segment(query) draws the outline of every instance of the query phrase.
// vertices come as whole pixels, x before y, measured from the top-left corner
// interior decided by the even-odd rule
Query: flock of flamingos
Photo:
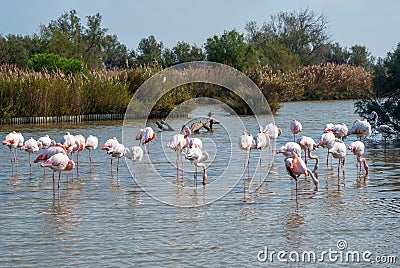
[[[374,120],[373,126],[366,120],[356,120],[350,129],[344,124],[327,124],[319,141],[315,142],[311,137],[302,136],[296,140],[296,135],[302,132],[302,126],[299,121],[293,120],[290,125],[294,141],[287,143],[276,152],[285,156],[284,163],[289,175],[296,181],[303,174],[311,177],[316,188],[318,187],[318,179],[313,175],[319,166],[319,158],[311,153],[316,149],[322,147],[327,149],[327,163],[330,154],[338,160],[338,172],[344,165],[347,148],[357,157],[357,172],[368,176],[368,166],[364,154],[365,147],[363,140],[379,132],[385,140],[386,148],[386,138],[397,133],[390,126],[377,124],[378,118],[377,112],[373,112],[372,116]],[[31,154],[41,151],[33,163],[43,162],[39,165],[44,168],[50,168],[53,172],[53,190],[55,186],[55,172],[59,172],[58,181],[58,190],[60,186],[60,180],[61,172],[72,170],[79,165],[79,152],[85,149],[89,150],[90,168],[92,164],[91,152],[98,147],[99,142],[97,137],[90,135],[86,138],[81,135],[72,135],[68,132],[62,137],[60,141],[56,142],[46,135],[36,140],[31,138],[24,142],[23,134],[13,131],[4,138],[3,145],[9,146],[11,162],[17,162],[17,149],[24,150],[29,153],[30,172],[32,172]],[[206,184],[207,177],[205,161],[209,158],[207,152],[203,151],[202,141],[198,138],[190,137],[191,133],[190,128],[184,125],[178,134],[173,136],[166,146],[177,153],[176,166],[178,173],[179,165],[183,165],[183,157],[195,165],[196,171],[194,177],[196,186],[197,182],[197,168],[201,167],[203,171],[202,185]],[[136,137],[141,146],[134,146],[128,149],[115,138],[108,139],[101,148],[111,157],[111,169],[113,158],[118,158],[117,175],[120,158],[125,157],[133,161],[134,171],[134,179],[136,175],[135,163],[142,160],[144,154],[150,154],[150,142],[156,138],[156,134],[150,126],[140,130]],[[255,150],[262,150],[270,145],[270,140],[276,140],[282,133],[281,129],[271,123],[264,128],[260,127],[259,133],[254,136],[245,132],[240,136],[238,144],[240,149],[245,151],[244,170],[250,170],[250,151]],[[357,135],[360,140],[353,142],[346,148],[344,139],[350,135]],[[307,166],[309,160],[316,160],[312,171]],[[71,159],[74,152],[77,156],[75,162]],[[303,160],[301,150],[305,151]]]

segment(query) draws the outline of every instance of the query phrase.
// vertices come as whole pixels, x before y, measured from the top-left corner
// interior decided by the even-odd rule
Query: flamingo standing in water
[[[318,180],[314,175],[310,169],[308,169],[304,161],[296,154],[291,155],[293,156],[289,156],[284,159],[286,168],[291,177],[296,181],[296,190],[297,188],[297,179],[302,173],[306,176],[310,175],[316,188],[318,188]]]
[[[125,147],[124,156],[132,161],[134,170],[134,181],[136,178],[136,167],[135,163],[141,161],[143,156],[143,150],[141,147],[137,146],[134,146],[130,149]]]
[[[315,150],[317,147],[317,145],[314,140],[310,137],[306,136],[303,136],[297,140],[297,142],[304,151],[305,153],[305,164],[307,164],[307,154],[310,160],[311,159],[315,159],[316,161],[313,172],[315,172],[318,168],[319,159],[318,156],[312,155],[311,152]]]
[[[78,150],[79,148],[79,142],[75,136],[70,134],[70,132],[66,132],[66,134],[61,138],[60,142],[66,149],[68,154],[70,154],[72,160],[72,154]]]
[[[339,174],[340,166],[344,167],[345,161],[346,151],[346,147],[343,141],[339,140],[336,140],[332,147],[329,149],[328,153],[332,154],[333,157],[339,160],[338,167],[338,172]]]
[[[55,141],[50,138],[49,135],[46,135],[38,139],[37,144],[38,142],[39,149],[46,149],[50,147],[50,146],[54,146],[56,144]]]
[[[246,164],[247,162],[248,175],[250,178],[250,169],[249,171],[250,165],[250,150],[255,148],[254,140],[252,135],[245,132],[243,132],[239,139],[239,146],[240,150],[243,150],[247,152],[245,152],[244,165],[244,172],[246,169]]]
[[[102,146],[101,150],[105,150],[107,153],[108,155],[108,152],[111,148],[115,146],[119,143],[117,139],[114,137],[112,138],[107,140],[103,146]],[[111,169],[110,169],[112,173],[112,165],[113,157],[111,157],[110,163]]]
[[[4,145],[8,146],[10,150],[10,154],[11,162],[15,162],[18,163],[17,158],[17,151],[14,149],[19,148],[21,148],[24,144],[24,138],[21,133],[18,133],[14,131],[7,135],[3,141],[3,145]],[[14,156],[13,154],[14,151]]]
[[[387,125],[383,124],[378,126],[378,114],[374,111],[370,114],[373,116],[374,120],[374,122],[373,129],[379,131],[377,132],[381,133],[383,138],[384,138],[384,143],[385,149],[386,151],[386,139],[392,135],[396,135],[397,132],[391,127]]]
[[[83,135],[79,134],[75,136],[77,146],[76,153],[77,151],[76,165],[78,169],[79,161],[79,153],[85,149],[86,141],[85,137]]]
[[[366,119],[362,120],[356,119],[356,120],[353,124],[353,125],[348,132],[348,135],[354,134],[358,136],[361,141],[371,136],[371,126]]]
[[[327,124],[324,130],[324,133],[326,133],[330,131],[335,135],[335,137],[343,140],[348,134],[348,127],[343,123],[335,125],[333,124]]]
[[[260,175],[261,173],[262,154],[262,150],[270,145],[270,135],[263,131],[262,127],[260,125],[259,132],[260,133],[257,133],[254,143],[255,143],[254,149],[260,150],[259,162],[260,168]]]
[[[188,149],[186,153],[185,158],[195,165],[194,183],[196,187],[197,185],[197,167],[202,167],[203,169],[203,176],[202,185],[206,185],[207,176],[206,171],[206,166],[203,162],[207,160],[209,156],[207,152],[201,150],[201,149],[197,147],[188,148]]]
[[[296,155],[300,157],[301,157],[301,148],[299,144],[295,142],[288,142],[283,146],[281,146],[279,150],[278,149],[277,154],[281,153],[287,157],[294,156],[292,155]]]
[[[357,156],[357,162],[356,167],[358,172],[358,163],[360,163],[360,172],[361,170],[361,163],[363,163],[366,174],[367,176],[368,174],[369,168],[366,162],[366,160],[367,159],[363,158],[365,147],[363,142],[359,141],[354,141],[356,142],[352,142],[348,148],[353,154]]]
[[[38,155],[36,159],[35,158],[34,163],[38,163],[40,161],[45,161],[52,157],[54,155],[58,153],[62,153],[66,154],[66,150],[64,146],[59,143],[57,143],[57,144],[46,149],[44,149],[42,153]]]
[[[85,147],[89,152],[90,168],[92,167],[92,161],[91,152],[97,149],[98,145],[98,138],[95,136],[91,135],[90,134],[86,140]]]
[[[32,174],[32,168],[31,153],[33,153],[39,151],[39,148],[38,143],[35,139],[31,138],[25,142],[24,146],[23,146],[19,149],[24,150],[29,153],[30,174],[31,172]]]
[[[170,142],[168,142],[167,147],[171,149],[176,152],[177,156],[176,161],[177,174],[178,174],[179,168],[179,162],[181,162],[182,168],[182,175],[183,177],[183,172],[184,170],[183,165],[182,155],[186,154],[186,149],[188,148],[197,147],[201,149],[202,149],[202,142],[200,139],[196,138],[188,138],[191,133],[191,132],[190,128],[189,128],[184,125],[182,128],[180,133],[176,134],[171,138]]]
[[[143,147],[144,145],[144,151],[146,154],[146,144],[148,144],[148,148],[147,153],[149,156],[150,152],[150,142],[154,140],[156,138],[156,134],[152,128],[150,127],[145,127],[144,129],[140,129],[139,132],[136,136],[136,140],[140,140],[140,143]]]
[[[117,158],[117,180],[118,178],[118,174],[119,168],[120,158],[124,156],[125,151],[125,147],[123,144],[117,143],[112,145],[107,152],[107,154],[111,155],[112,158],[115,157]],[[111,171],[112,173],[112,170]]]
[[[66,154],[67,153],[58,153],[54,155],[50,157],[50,158],[40,165],[42,167],[48,167],[52,169],[53,171],[53,188],[54,190],[55,177],[54,173],[57,171],[59,172],[58,185],[58,191],[60,188],[60,180],[61,172],[71,170],[75,167],[75,163],[71,160],[69,158]]]
[[[282,130],[275,125],[276,124],[270,123],[265,127],[264,132],[269,135],[270,140],[273,142],[275,142],[277,138],[281,136],[282,134]]]
[[[302,126],[300,122],[294,119],[293,120],[290,125],[290,129],[293,134],[294,138],[294,142],[295,140],[296,142],[295,135],[301,132],[302,130]]]
[[[328,167],[329,154],[329,150],[334,144],[336,139],[334,134],[330,131],[329,132],[322,134],[319,143],[316,145],[317,149],[320,145],[321,146],[328,149],[328,150],[327,158],[326,163]]]

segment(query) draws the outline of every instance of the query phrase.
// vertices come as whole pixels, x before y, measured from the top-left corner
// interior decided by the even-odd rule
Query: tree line
[[[128,91],[132,93],[145,79],[141,76],[148,69],[155,70],[190,61],[206,60],[227,64],[245,73],[260,87],[275,111],[279,108],[278,102],[285,101],[311,99],[333,99],[352,98],[365,99],[361,107],[365,107],[368,99],[391,95],[399,84],[395,77],[399,69],[398,54],[399,46],[395,52],[388,52],[386,59],[374,58],[366,47],[357,44],[347,48],[332,40],[328,30],[328,21],[325,15],[307,9],[299,11],[281,12],[272,16],[260,26],[254,20],[246,24],[245,33],[241,33],[234,29],[225,31],[221,34],[209,37],[202,46],[181,41],[171,48],[166,47],[152,35],[141,39],[136,49],[130,49],[120,42],[117,36],[109,33],[102,25],[102,17],[99,13],[86,17],[85,25],[78,16],[76,10],[68,11],[46,25],[40,25],[36,33],[24,36],[17,34],[0,35],[0,65],[14,66],[23,70],[32,70],[37,65],[48,73],[49,69],[42,65],[44,59],[58,62],[70,70],[95,71],[111,70],[130,70],[127,75],[130,79]],[[196,95],[200,95],[199,89],[194,91]],[[358,108],[361,114],[364,108]]]

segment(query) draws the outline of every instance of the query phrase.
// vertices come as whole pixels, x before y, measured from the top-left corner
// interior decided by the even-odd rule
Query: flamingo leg
[[[31,154],[32,153],[28,152],[29,156],[30,170],[30,174],[32,174],[32,165],[31,158]]]
[[[90,166],[90,171],[92,168],[92,161],[91,150],[89,150],[89,154]]]

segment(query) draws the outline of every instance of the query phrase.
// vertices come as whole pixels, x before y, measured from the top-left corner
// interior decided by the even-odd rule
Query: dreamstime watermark
[[[300,251],[293,250],[289,251],[283,250],[278,251],[272,250],[266,245],[263,250],[259,251],[257,255],[257,260],[260,262],[264,262],[301,263],[369,263],[392,264],[397,263],[398,256],[392,255],[384,255],[374,256],[372,252],[368,250],[362,251],[348,249],[348,244],[346,240],[338,240],[335,248],[330,248],[319,252],[311,250]]]
[[[212,149],[209,160],[205,163],[208,167],[220,159],[225,159],[210,167],[214,172],[208,172],[207,186],[202,189],[202,194],[194,195],[192,191],[187,191],[190,186],[183,189],[178,187],[179,173],[174,178],[173,172],[176,168],[176,154],[166,147],[173,135],[178,133],[182,125],[189,122],[184,119],[179,121],[175,127],[176,132],[163,132],[157,133],[157,139],[149,145],[157,147],[156,154],[147,158],[136,166],[136,183],[152,197],[164,203],[181,207],[190,207],[208,204],[222,197],[231,191],[244,176],[242,165],[232,164],[232,159],[242,158],[244,154],[239,149],[238,140],[242,132],[257,134],[259,126],[265,126],[274,121],[268,102],[262,92],[251,79],[239,71],[227,65],[211,62],[202,61],[179,64],[165,69],[152,76],[137,89],[128,106],[125,115],[122,131],[122,141],[125,146],[130,147],[138,144],[135,137],[139,130],[149,125],[148,116],[161,98],[172,90],[188,84],[211,84],[229,90],[231,94],[238,96],[247,106],[255,116],[251,124],[237,114],[232,114],[234,108],[225,103],[218,104],[230,110],[229,122],[221,122],[218,126],[218,135],[223,135],[225,147],[221,147],[221,142],[213,141],[214,136],[203,137],[205,151]],[[257,179],[253,179],[249,185],[249,192],[255,191],[261,184],[267,175],[272,164],[271,161],[263,164],[263,172],[261,176],[261,167],[257,175]],[[184,102],[179,105],[170,114],[176,111],[188,111],[187,107],[195,107],[200,100],[196,98]],[[168,119],[173,117],[168,115],[165,120],[176,124],[177,120]],[[133,164],[128,162],[128,167],[133,177]],[[258,171],[253,169],[254,174]],[[189,167],[193,165],[184,164]]]

